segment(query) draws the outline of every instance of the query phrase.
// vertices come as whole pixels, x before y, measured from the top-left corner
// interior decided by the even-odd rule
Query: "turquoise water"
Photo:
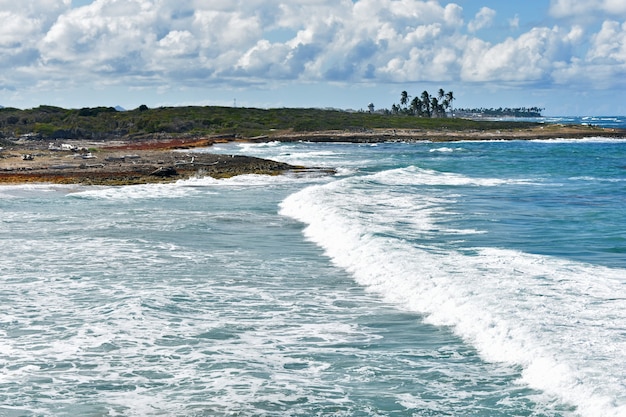
[[[242,176],[228,180],[196,179],[171,184],[112,188],[42,185],[0,187],[1,312],[0,317],[0,416],[259,416],[623,416],[626,409],[626,141],[591,139],[575,141],[349,144],[294,144],[226,145],[201,151],[248,154],[294,163],[338,168],[337,175]]]

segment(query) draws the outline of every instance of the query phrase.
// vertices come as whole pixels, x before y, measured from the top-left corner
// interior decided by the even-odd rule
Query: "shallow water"
[[[626,218],[623,210],[626,187],[626,143],[607,140],[357,145],[351,144],[306,144],[223,145],[209,151],[269,157],[287,162],[339,168],[337,176],[244,176],[228,180],[194,179],[174,184],[111,188],[40,185],[0,187],[0,246],[3,313],[0,318],[0,416],[296,415],[395,416],[463,415],[472,416],[620,416],[626,412],[626,286]]]

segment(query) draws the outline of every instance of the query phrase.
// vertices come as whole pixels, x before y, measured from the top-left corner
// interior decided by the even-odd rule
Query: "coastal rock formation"
[[[174,177],[178,175],[178,173],[175,168],[170,166],[171,167],[160,167],[148,175],[154,176],[161,177]]]
[[[253,157],[213,154],[193,151],[194,144],[181,145],[180,141],[164,142],[151,141],[131,144],[121,143],[100,144],[101,148],[91,149],[85,153],[93,163],[73,162],[77,159],[84,160],[83,156],[75,150],[66,151],[58,150],[51,150],[46,147],[37,148],[36,144],[30,143],[5,149],[0,154],[0,183],[20,183],[33,182],[70,183],[100,185],[122,185],[161,182],[169,182],[196,176],[207,176],[222,178],[251,173],[275,175],[289,170],[301,168],[287,164]],[[87,148],[79,144],[78,149]],[[33,158],[22,158],[31,154]]]

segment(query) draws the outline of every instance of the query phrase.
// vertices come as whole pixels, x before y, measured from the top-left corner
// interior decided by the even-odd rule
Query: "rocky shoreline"
[[[421,141],[440,142],[448,142],[474,140],[526,140],[549,139],[578,139],[590,137],[621,138],[626,139],[626,129],[613,129],[587,125],[574,125],[546,124],[539,126],[515,129],[471,130],[435,129],[431,130],[423,129],[371,129],[360,131],[335,131],[277,134],[270,137],[264,136],[257,138],[250,138],[249,141],[261,141],[274,140],[286,142],[291,141],[332,142],[372,143],[389,142],[417,142]]]
[[[170,182],[195,176],[207,176],[222,178],[245,174],[260,174],[277,175],[285,172],[312,169],[253,157],[192,152],[192,148],[209,147],[218,142],[236,141],[257,142],[279,141],[346,142],[364,143],[429,141],[434,142],[469,140],[500,140],[569,139],[593,137],[626,138],[626,131],[589,126],[545,125],[526,129],[491,130],[487,131],[409,130],[382,129],[362,131],[333,131],[298,133],[290,132],[277,132],[270,136],[261,136],[252,138],[218,137],[199,139],[177,139],[137,141],[101,141],[59,140],[45,143],[40,140],[20,140],[0,151],[0,184],[17,183],[50,183],[100,185],[123,185]]]
[[[171,182],[195,176],[210,176],[216,178],[224,178],[244,174],[259,174],[276,175],[291,170],[300,170],[304,168],[269,160],[245,156],[223,155],[184,151],[192,148],[210,146],[213,142],[204,140],[198,141],[172,140],[168,141],[154,141],[135,143],[109,142],[94,144],[78,141],[64,141],[58,144],[52,143],[44,147],[40,144],[32,143],[23,143],[0,152],[0,183],[45,183],[99,185],[124,185]]]

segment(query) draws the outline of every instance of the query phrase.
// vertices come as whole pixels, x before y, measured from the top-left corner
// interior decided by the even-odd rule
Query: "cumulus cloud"
[[[621,23],[613,21],[607,21],[602,25],[602,29],[592,37],[592,45],[585,58],[584,65],[586,72],[586,76],[597,88],[608,88],[617,84],[623,88],[626,87],[626,23]]]
[[[590,67],[597,73],[624,73],[626,28],[615,19],[607,20],[598,33],[588,33],[583,25],[540,27],[494,44],[480,37],[481,30],[492,25],[496,16],[496,10],[484,7],[466,24],[460,4],[426,0],[306,0],[295,2],[272,0],[97,0],[86,6],[72,9],[70,0],[31,0],[27,2],[0,0],[0,63],[5,70],[0,76],[0,83],[5,86],[44,83],[123,83],[127,85],[178,86],[281,82],[285,80],[359,82],[465,81],[515,83],[561,82],[587,76]],[[587,13],[593,6],[617,17],[626,14],[626,4],[621,0],[552,0],[550,11],[555,16],[566,17]],[[518,17],[509,22],[512,29],[520,29]]]
[[[0,0],[0,50],[3,54],[20,52],[22,49],[35,47],[41,34],[47,31],[60,14],[69,10],[70,4],[70,0],[34,0],[26,2],[19,2],[7,0]]]
[[[75,9],[61,16],[44,36],[40,44],[43,63],[77,63],[81,66],[91,68],[97,72],[102,71],[111,71],[116,63],[124,63],[126,67],[132,64],[125,58],[137,55],[154,47],[156,42],[156,36],[148,27],[154,20],[155,12],[148,3],[137,0],[133,0],[125,2],[99,0],[89,7]]]
[[[461,76],[464,80],[476,82],[485,82],[491,80],[496,80],[518,82],[543,82],[549,80],[555,67],[560,68],[570,60],[570,52],[572,45],[572,40],[576,40],[576,33],[565,32],[556,27],[551,29],[545,28],[536,28],[522,35],[516,39],[510,38],[501,43],[494,45],[475,39],[469,41],[467,50],[464,56]]]
[[[616,17],[626,17],[626,3],[622,0],[551,0],[550,12],[553,16],[561,18],[574,17],[587,17],[599,14],[604,14]]]
[[[475,32],[481,29],[491,26],[496,15],[496,11],[487,7],[483,7],[476,15],[474,19],[468,25],[468,30],[471,32]]]

